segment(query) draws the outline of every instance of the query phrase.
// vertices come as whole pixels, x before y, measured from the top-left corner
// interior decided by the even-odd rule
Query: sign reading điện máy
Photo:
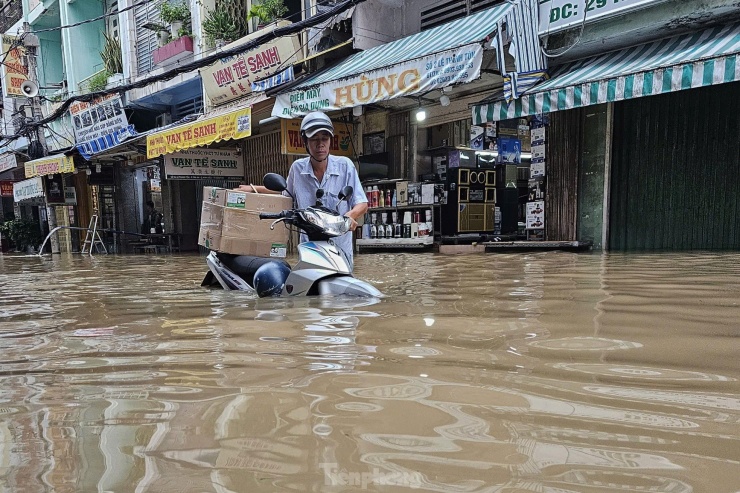
[[[271,76],[297,60],[297,56],[301,51],[298,35],[279,37],[272,42],[261,44],[259,47],[234,56],[224,58],[210,66],[200,70],[205,92],[214,106],[249,95],[252,91],[252,82]]]
[[[291,118],[313,111],[330,111],[362,105],[425,92],[455,84],[467,83],[479,77],[482,60],[483,49],[480,44],[476,43],[461,47],[349,77],[320,84],[306,89],[299,90],[277,95],[271,116]]]
[[[203,149],[199,148],[177,153],[169,154],[164,157],[165,175],[167,179],[186,180],[195,180],[207,178],[217,178],[244,179],[245,174],[244,161],[243,157],[237,149]]]

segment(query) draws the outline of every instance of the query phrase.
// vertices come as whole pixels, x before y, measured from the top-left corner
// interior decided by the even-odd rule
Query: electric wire
[[[327,11],[315,15],[308,19],[282,27],[276,27],[264,34],[242,45],[214,53],[199,60],[185,64],[169,71],[134,82],[109,89],[69,97],[51,114],[40,120],[25,124],[23,129],[12,135],[0,135],[0,138],[15,140],[38,128],[51,122],[62,116],[73,102],[78,101],[89,102],[101,96],[124,93],[130,90],[145,87],[157,82],[169,80],[183,73],[188,73],[209,65],[224,58],[235,56],[259,46],[268,41],[282,36],[300,33],[303,29],[316,26],[367,0],[346,0]]]
[[[584,0],[584,14],[580,26],[578,35],[574,42],[568,47],[556,53],[548,53],[546,46],[540,45],[540,50],[545,57],[549,58],[555,58],[560,57],[564,55],[570,51],[579,44],[582,38],[585,26],[587,15],[587,10],[588,0]],[[549,41],[549,34],[550,36],[549,27],[551,21],[548,20],[548,26],[546,34]]]

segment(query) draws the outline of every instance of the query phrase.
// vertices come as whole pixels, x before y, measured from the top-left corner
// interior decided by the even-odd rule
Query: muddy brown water
[[[357,299],[257,299],[238,293],[202,289],[204,256],[0,256],[0,492],[145,492],[404,491],[534,493],[605,492],[736,493],[740,484],[740,253],[600,255],[551,252],[460,256],[428,254],[365,254],[357,256],[356,274],[376,284],[388,297],[363,303]]]

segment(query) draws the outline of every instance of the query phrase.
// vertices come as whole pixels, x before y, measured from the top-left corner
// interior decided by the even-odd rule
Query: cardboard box
[[[286,257],[290,232],[283,224],[279,224],[271,231],[270,226],[272,221],[259,219],[259,213],[264,212],[275,213],[292,208],[292,199],[281,195],[248,193],[205,186],[201,215],[201,221],[198,244],[215,251],[243,255],[253,255],[269,257]]]
[[[220,251],[221,243],[221,235],[220,231],[217,231],[201,228],[198,239],[198,244],[208,249],[213,250]]]
[[[206,186],[203,190],[203,203],[208,202],[208,203],[222,206],[226,206],[226,198],[228,190],[223,188],[218,187]]]
[[[207,200],[203,200],[201,211],[201,222],[200,224],[201,230],[206,229],[218,231],[220,232],[223,219],[223,212],[225,208],[224,206],[213,203]]]
[[[408,191],[407,189],[408,185],[408,181],[400,181],[396,183],[396,200],[397,206],[404,206],[408,205]]]
[[[279,212],[285,209],[282,207],[274,207],[275,210],[264,210],[260,211],[232,208],[228,207],[224,209],[221,232],[224,237],[240,238],[269,242],[288,243],[289,230],[281,223],[277,224],[274,229],[270,229],[270,226],[273,221],[259,219],[260,212]],[[291,203],[291,199],[286,198],[289,204]]]
[[[284,258],[287,254],[287,238],[285,242],[279,242],[265,241],[246,239],[242,237],[233,237],[224,235],[220,238],[219,251],[240,255],[250,255],[264,257]]]

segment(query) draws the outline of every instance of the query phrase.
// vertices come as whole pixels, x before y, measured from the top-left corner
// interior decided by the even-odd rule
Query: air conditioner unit
[[[156,127],[162,127],[171,124],[172,122],[171,114],[169,113],[162,113],[156,117],[155,122]]]

